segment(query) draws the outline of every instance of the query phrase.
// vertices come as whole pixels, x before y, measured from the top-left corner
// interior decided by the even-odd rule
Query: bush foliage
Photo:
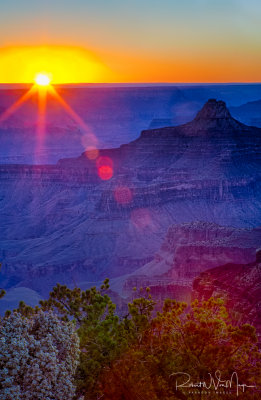
[[[79,340],[72,324],[64,323],[59,320],[53,313],[40,311],[29,319],[16,312],[3,318],[1,322],[0,343],[0,400],[56,400],[73,399],[75,394],[74,375],[78,365],[79,345]]]
[[[230,398],[247,399],[260,399],[260,372],[261,364],[255,328],[247,324],[236,327],[232,324],[223,300],[211,298],[201,303],[196,301],[189,306],[171,299],[166,300],[160,312],[155,310],[156,303],[151,297],[148,289],[128,305],[128,314],[120,319],[116,313],[116,308],[107,293],[110,281],[106,280],[99,290],[94,287],[85,291],[78,288],[71,289],[58,284],[51,293],[48,300],[40,302],[40,306],[33,309],[22,303],[12,316],[6,317],[4,324],[13,324],[15,330],[27,332],[26,327],[29,323],[29,332],[22,336],[21,340],[26,340],[39,318],[54,318],[55,322],[50,329],[51,337],[43,339],[43,346],[47,346],[44,353],[50,354],[52,338],[60,336],[64,339],[55,344],[49,365],[47,360],[43,359],[43,363],[38,365],[37,372],[33,372],[32,377],[37,376],[37,386],[42,397],[41,382],[46,383],[46,376],[53,375],[52,387],[57,390],[53,396],[36,398],[70,399],[73,394],[73,378],[77,388],[75,398],[82,397],[86,400],[179,400],[201,399],[205,393],[213,400],[223,398],[225,392]],[[2,360],[2,365],[5,371],[5,379],[9,379],[9,388],[14,390],[15,383],[20,381],[12,378],[13,370],[18,375],[15,364],[24,372],[22,358],[17,358],[11,366],[7,358]],[[61,342],[69,349],[71,339],[71,356],[68,360],[66,371],[59,372]],[[77,361],[77,344],[73,332],[71,323],[77,330],[80,349],[80,361],[75,375]],[[68,374],[69,385],[64,384],[64,378],[58,378],[60,373]],[[180,387],[189,378],[196,387]],[[59,382],[69,394],[61,398],[61,387],[54,384]],[[11,335],[8,330],[3,330],[1,338]],[[37,399],[33,396],[16,398]],[[26,388],[35,388],[31,382]],[[34,360],[39,356],[35,349]],[[28,348],[24,342],[19,347]],[[236,380],[238,376],[238,383],[248,386],[238,386]],[[1,390],[6,390],[2,382]],[[211,386],[208,390],[204,385]],[[64,332],[65,326],[68,331]]]

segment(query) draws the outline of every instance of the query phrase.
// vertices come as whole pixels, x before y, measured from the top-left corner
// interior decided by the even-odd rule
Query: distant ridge
[[[230,107],[230,110],[235,117],[240,121],[248,125],[261,127],[261,99],[254,101],[248,102],[239,106],[235,107]]]

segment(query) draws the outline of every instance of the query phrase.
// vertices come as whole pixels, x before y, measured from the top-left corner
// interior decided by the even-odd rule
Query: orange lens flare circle
[[[96,160],[98,158],[99,154],[99,150],[95,148],[90,148],[90,147],[86,149],[85,153],[86,157],[90,160]]]

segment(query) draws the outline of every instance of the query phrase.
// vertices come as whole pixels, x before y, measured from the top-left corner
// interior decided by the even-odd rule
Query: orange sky
[[[261,82],[261,0],[182,0],[134,0],[126,2],[120,0],[89,2],[85,0],[47,0],[43,2],[38,0],[13,0],[1,4],[0,23],[0,83],[18,83],[33,82],[36,73],[45,72],[52,75],[54,83],[123,82]]]
[[[39,71],[51,74],[53,83],[117,82],[241,82],[260,82],[260,65],[249,52],[243,59],[240,53],[233,53],[225,50],[204,54],[178,53],[172,61],[164,57],[158,58],[152,55],[139,56],[134,54],[117,52],[101,51],[99,55],[80,47],[72,46],[43,45],[39,46],[10,46],[0,49],[0,83],[31,83]]]

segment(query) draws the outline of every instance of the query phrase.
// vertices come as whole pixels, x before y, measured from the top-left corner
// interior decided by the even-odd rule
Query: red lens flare
[[[104,165],[105,166],[100,166],[98,169],[98,173],[99,177],[103,180],[108,180],[112,178],[113,174],[113,170],[110,166]]]
[[[131,202],[133,197],[132,192],[127,186],[118,186],[114,192],[114,197],[117,203],[122,205],[126,205],[130,203]]]
[[[46,112],[46,105],[47,91],[42,89],[43,90],[39,90],[38,95],[38,123],[37,130],[38,136],[41,140],[42,139],[45,133]]]
[[[103,180],[108,180],[112,178],[114,172],[113,167],[113,162],[110,157],[102,156],[98,158],[96,162],[97,170],[99,177]]]
[[[37,145],[35,153],[35,163],[37,164],[40,162],[37,158],[38,152],[39,154],[44,143],[44,140],[46,132],[46,108],[47,92],[47,88],[43,87],[41,87],[38,91],[38,110],[37,131]]]

